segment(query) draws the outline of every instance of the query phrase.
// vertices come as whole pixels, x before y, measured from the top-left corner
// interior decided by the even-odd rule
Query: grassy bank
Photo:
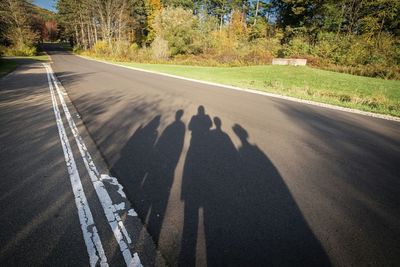
[[[0,58],[0,77],[2,77],[6,75],[15,69],[18,65],[19,64],[15,61],[8,59]]]
[[[207,67],[174,65],[154,64],[143,64],[120,62],[114,62],[122,65],[134,67],[191,78],[219,83],[274,93],[346,107],[396,116],[400,116],[400,81],[375,78],[364,77],[316,69],[308,67],[278,66],[269,65],[261,66],[237,67]]]
[[[33,60],[43,62],[49,61],[49,57],[45,54],[44,53],[36,56],[27,56],[21,57],[23,56],[13,57],[1,57],[0,60],[0,77],[2,77],[13,71],[18,65],[23,64],[29,62],[29,60]]]

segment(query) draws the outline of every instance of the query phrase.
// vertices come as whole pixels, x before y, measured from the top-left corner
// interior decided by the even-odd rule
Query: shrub
[[[3,56],[7,48],[5,46],[1,45],[0,46],[0,57]]]
[[[155,60],[163,60],[168,59],[169,55],[169,51],[168,42],[161,37],[159,36],[157,36],[152,43],[151,47],[153,56]]]
[[[258,20],[256,24],[251,26],[248,33],[248,37],[250,41],[266,37],[268,29],[268,25],[266,21],[264,20]]]
[[[92,48],[97,55],[106,56],[110,55],[111,53],[111,48],[106,41],[99,41],[94,44],[93,48]]]
[[[80,54],[82,51],[80,47],[78,46],[74,46],[72,49],[73,53],[75,53]]]
[[[300,37],[296,37],[291,40],[287,44],[283,45],[283,50],[280,52],[286,57],[300,57],[309,54],[309,45],[305,39],[306,38]]]
[[[242,59],[243,63],[247,65],[264,64],[271,64],[273,56],[269,50],[265,39],[260,39],[253,42],[252,42],[247,46],[242,47],[243,54],[243,58]]]
[[[130,43],[127,41],[116,41],[110,44],[112,45],[108,48],[108,54],[115,59],[124,61],[129,60],[133,57],[131,57]]]
[[[158,14],[155,19],[153,28],[155,29],[156,35],[162,39],[167,41],[172,56],[179,54],[196,54],[202,52],[202,45],[200,41],[202,33],[199,29],[199,19],[190,11],[179,7],[177,8],[167,7]]]
[[[192,11],[181,8],[167,7],[158,12],[154,20],[155,38],[150,46],[138,47],[137,44],[126,41],[114,41],[110,43],[102,41],[97,42],[91,49],[84,51],[86,54],[124,61],[168,63],[200,65],[205,66],[232,66],[266,64],[270,64],[273,57],[297,57],[306,58],[308,65],[334,71],[343,72],[351,74],[389,79],[400,79],[400,38],[383,32],[379,36],[347,34],[340,34],[321,31],[311,38],[305,28],[287,28],[285,32],[275,28],[263,20],[259,19],[255,25],[247,26],[238,12],[234,12],[229,23],[220,28],[216,18],[205,14],[193,15]],[[347,102],[348,99],[339,97],[338,101]],[[282,45],[281,41],[286,41]]]
[[[9,56],[33,56],[37,54],[37,52],[36,47],[24,45],[21,45],[17,47],[12,46],[4,49],[4,55]]]

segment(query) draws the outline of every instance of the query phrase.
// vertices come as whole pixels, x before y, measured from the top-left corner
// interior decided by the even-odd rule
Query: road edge
[[[134,210],[134,204],[125,196],[123,198],[125,204],[124,208],[127,212],[126,216],[121,216],[126,233],[122,231],[123,237],[127,234],[132,241],[128,246],[129,250],[133,250],[134,254],[138,254],[140,265],[133,264],[133,266],[142,266],[142,259],[145,262],[151,262],[150,266],[162,267],[166,266],[165,259],[158,248],[153,238],[148,231],[143,221]],[[76,126],[78,132],[77,137],[73,134],[73,139],[82,138],[82,142],[89,144],[86,149],[85,158],[88,154],[90,159],[92,156],[95,163],[89,164],[90,169],[99,167],[100,172],[96,171],[102,178],[99,180],[103,181],[106,189],[112,200],[119,199],[121,198],[121,190],[124,196],[125,194],[123,187],[119,183],[117,178],[111,176],[111,172],[110,167],[98,147],[96,143],[90,134],[85,124],[80,116],[77,117],[71,116],[71,119]],[[80,114],[69,95],[68,92],[56,75],[52,68],[53,61],[49,53],[45,53],[50,57],[50,61],[42,64],[47,64],[54,76],[54,84],[60,88],[60,93],[65,99],[67,109],[71,109],[70,113],[78,115]],[[118,187],[118,192],[114,190],[108,191],[110,187]],[[83,155],[81,153],[81,159],[84,161]],[[123,258],[125,258],[123,251],[121,251]],[[100,202],[101,202],[100,196],[97,196]],[[88,175],[90,176],[89,170],[87,169]],[[134,212],[129,214],[131,210]],[[127,262],[127,266],[130,266]]]
[[[115,63],[103,60],[76,54],[72,54],[84,59],[94,61],[125,68],[148,73],[155,74],[178,79],[199,83],[209,85],[220,87],[233,90],[239,91],[266,96],[279,99],[316,106],[333,110],[362,115],[370,117],[382,119],[390,121],[400,122],[400,117],[398,117],[365,111],[360,110],[351,108],[343,107],[325,103],[291,97],[268,92],[260,91],[253,89],[244,88],[228,85],[206,81],[183,77],[183,76],[174,75],[160,72],[142,69],[140,68],[122,65]]]

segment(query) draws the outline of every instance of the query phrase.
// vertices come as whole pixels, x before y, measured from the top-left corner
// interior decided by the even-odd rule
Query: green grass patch
[[[42,55],[32,56],[16,57],[14,58],[19,59],[30,59],[38,61],[42,61],[45,62],[50,61],[50,59],[48,55],[44,54]]]
[[[35,56],[22,56],[8,57],[4,57],[0,58],[0,77],[2,77],[6,75],[10,72],[14,70],[17,66],[21,64],[25,64],[32,60],[43,62],[46,62],[50,60],[49,56],[47,54],[43,53],[39,53],[39,55]]]
[[[19,64],[15,61],[8,59],[0,58],[0,77],[2,77],[6,75],[15,69],[18,65]]]
[[[378,113],[387,114],[400,117],[400,81],[396,80],[388,80],[358,76],[306,67],[282,66],[269,65],[259,66],[235,67],[208,67],[192,66],[157,64],[144,64],[120,62],[114,62],[118,64],[128,66],[196,79],[263,91],[309,100]]]

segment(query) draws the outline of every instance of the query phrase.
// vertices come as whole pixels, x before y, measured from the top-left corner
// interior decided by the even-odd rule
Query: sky
[[[56,1],[54,0],[34,0],[33,3],[39,6],[52,11],[56,11],[54,6],[55,6]]]

